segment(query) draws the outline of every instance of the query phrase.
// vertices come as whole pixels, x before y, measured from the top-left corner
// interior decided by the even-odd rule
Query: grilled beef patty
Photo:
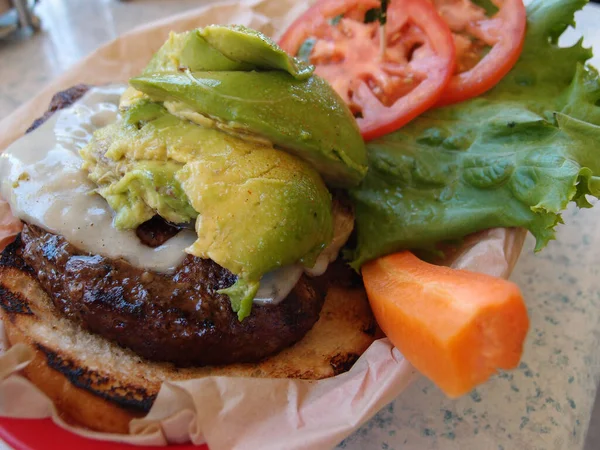
[[[240,322],[232,310],[229,298],[215,292],[234,284],[236,277],[212,261],[189,255],[173,274],[166,275],[149,272],[133,266],[122,260],[113,260],[80,251],[63,238],[26,224],[21,235],[20,256],[31,269],[58,309],[66,316],[81,323],[85,328],[116,342],[151,360],[170,361],[180,366],[195,365],[211,365],[257,361],[293,344],[302,338],[318,319],[323,300],[306,276],[302,278],[288,297],[278,305],[254,305],[251,316]]]
[[[254,305],[250,316],[241,322],[231,308],[229,298],[216,292],[233,284],[237,277],[212,261],[189,255],[173,274],[157,274],[133,266],[122,260],[113,260],[81,251],[67,242],[63,237],[49,233],[37,227],[26,224],[19,239],[6,249],[2,259],[20,260],[28,271],[32,272],[58,309],[67,317],[78,322],[85,328],[134,351],[139,355],[151,360],[172,362],[179,366],[200,365],[213,365],[257,361],[290,346],[302,338],[318,320],[324,297],[316,287],[316,281],[303,276],[289,296],[278,305]],[[137,234],[141,241],[151,247],[160,245],[180,231],[157,217],[138,228]],[[53,98],[49,111],[27,131],[33,130],[50,117],[53,112],[71,105],[88,90],[87,86],[80,85],[58,94]]]

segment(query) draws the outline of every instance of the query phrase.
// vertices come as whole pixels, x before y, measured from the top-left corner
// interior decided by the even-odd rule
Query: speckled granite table
[[[559,227],[557,239],[538,255],[533,255],[533,241],[529,239],[512,278],[523,290],[529,306],[531,329],[522,363],[518,370],[500,375],[468,396],[454,401],[446,399],[428,380],[421,379],[356,433],[341,444],[340,449],[396,449],[527,450],[582,449],[600,377],[600,250],[600,204],[597,209],[580,211],[572,207],[564,216],[566,225]],[[123,3],[106,0],[89,0],[84,3],[73,0],[54,0],[40,6],[45,32],[30,39],[14,39],[10,42],[0,42],[0,119],[33,95],[48,81],[67,68],[70,64],[102,43],[135,25],[198,5],[198,0],[148,0]],[[584,33],[588,45],[594,45],[600,55],[600,8],[591,6],[578,15],[578,30]],[[571,32],[568,40],[574,41],[576,33]],[[595,65],[600,68],[600,58],[596,57]]]

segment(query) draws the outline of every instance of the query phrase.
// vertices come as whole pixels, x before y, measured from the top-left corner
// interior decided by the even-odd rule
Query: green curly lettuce
[[[483,96],[454,106],[430,111],[404,128],[369,144],[370,171],[361,186],[351,191],[356,210],[357,240],[353,266],[358,269],[366,261],[403,249],[433,250],[438,242],[460,239],[473,232],[494,227],[525,227],[537,240],[536,250],[540,250],[553,238],[556,224],[562,222],[561,213],[572,200],[580,207],[592,207],[586,196],[600,197],[600,85],[597,70],[584,64],[592,55],[591,50],[584,48],[581,41],[569,48],[559,48],[557,41],[567,27],[574,24],[574,14],[588,2],[581,0],[535,0],[528,8],[528,27],[522,56],[511,72],[492,90]]]

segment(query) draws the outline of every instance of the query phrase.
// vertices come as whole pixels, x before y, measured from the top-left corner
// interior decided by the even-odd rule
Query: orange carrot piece
[[[378,259],[362,266],[362,275],[372,309],[379,325],[391,341],[410,362],[450,397],[457,397],[468,392],[477,385],[484,382],[499,369],[513,369],[519,363],[529,324],[526,307],[519,289],[514,283],[484,274],[432,265],[422,261],[410,252],[406,251]]]

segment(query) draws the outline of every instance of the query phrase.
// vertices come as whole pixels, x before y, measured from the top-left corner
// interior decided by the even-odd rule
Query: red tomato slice
[[[454,72],[455,51],[451,31],[428,0],[392,0],[387,12],[387,23],[385,27],[385,52],[381,51],[381,34],[379,22],[364,23],[367,11],[380,6],[379,0],[321,0],[293,23],[281,39],[280,46],[289,53],[306,57],[316,68],[316,74],[326,79],[351,108],[365,140],[373,139],[396,130],[436,104]]]
[[[480,95],[495,86],[515,65],[521,53],[525,36],[527,16],[525,7],[522,0],[491,0],[498,10],[492,17],[486,17],[484,9],[475,5],[469,0],[432,0],[442,18],[446,21],[453,33],[456,47],[456,72],[437,105],[442,106],[462,101]],[[489,52],[483,56],[488,48]]]

